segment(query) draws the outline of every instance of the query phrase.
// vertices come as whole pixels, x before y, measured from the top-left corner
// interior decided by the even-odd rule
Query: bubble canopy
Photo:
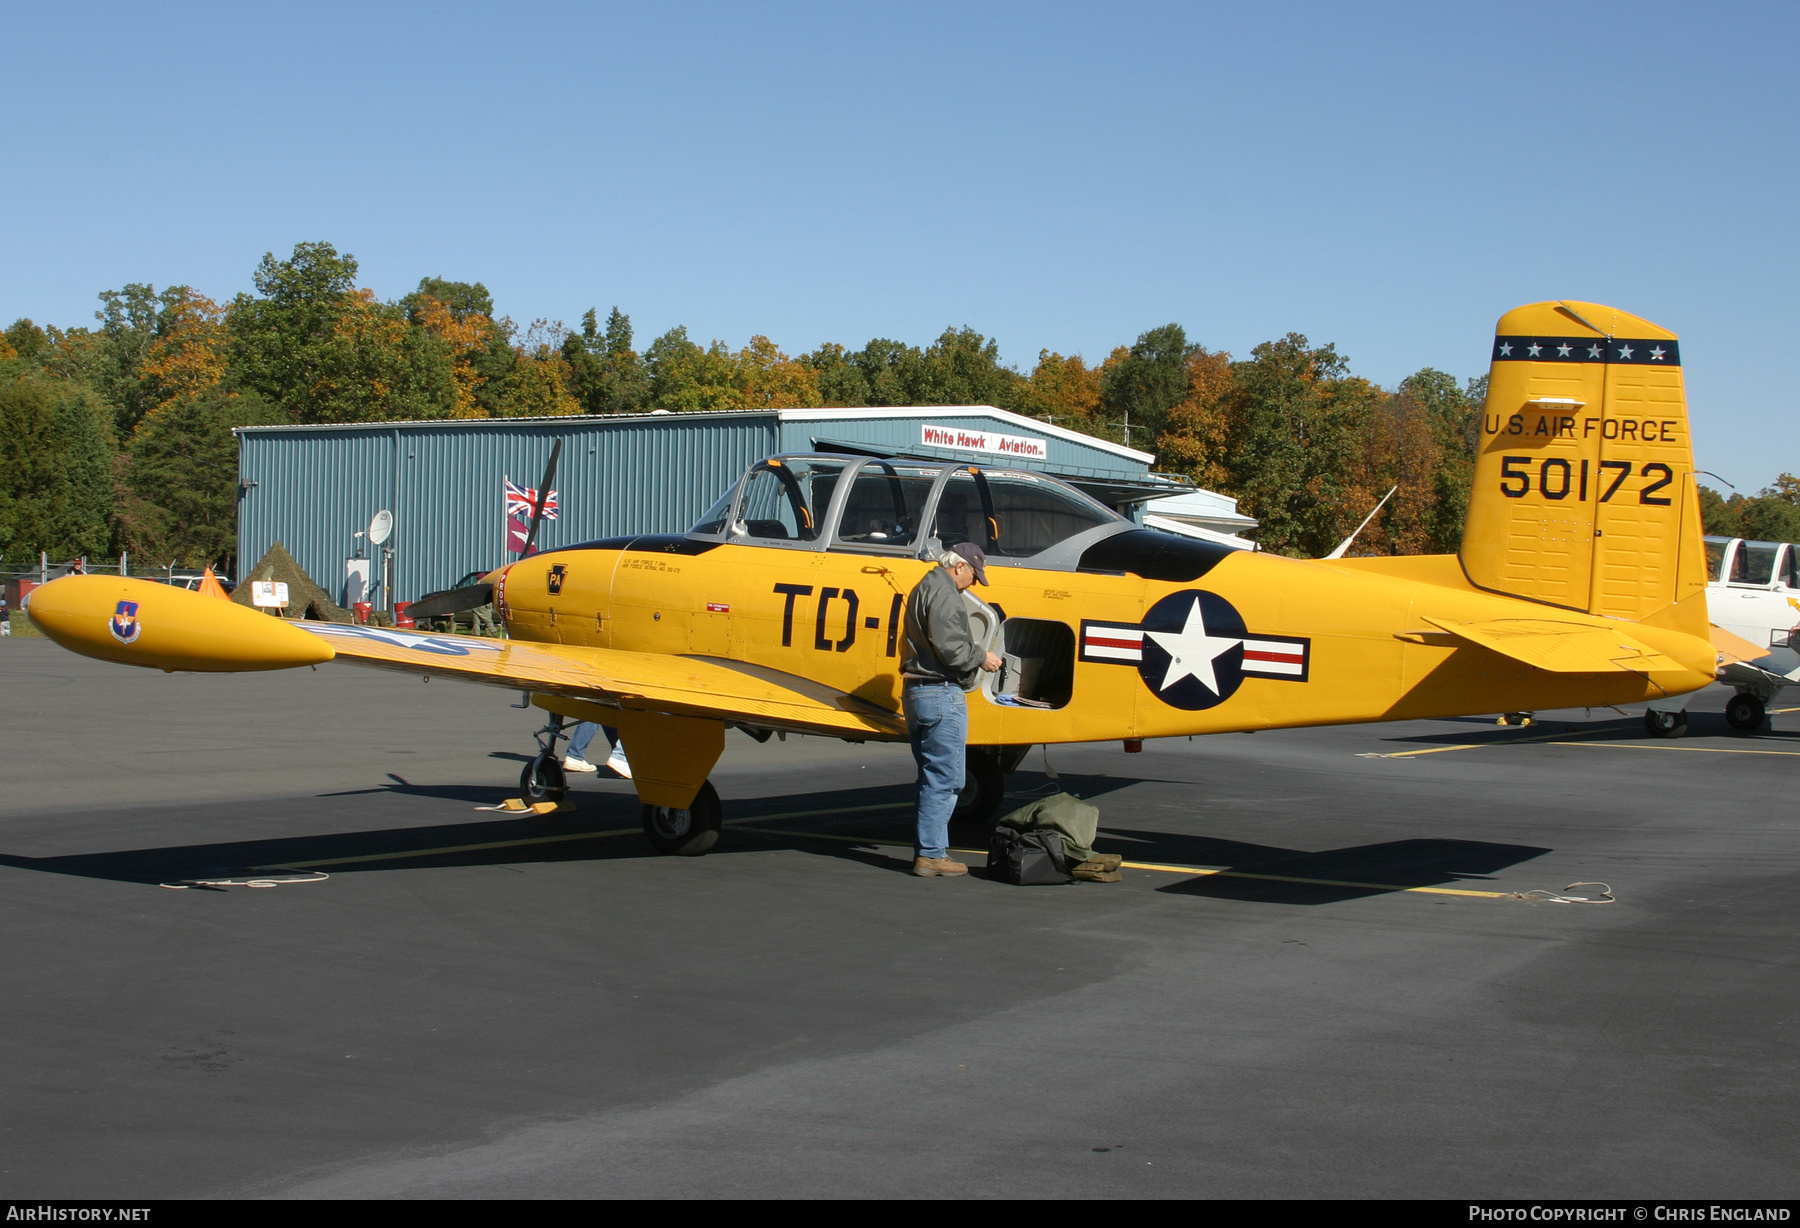
[[[926,557],[962,541],[980,544],[991,562],[1002,565],[1043,558],[1076,541],[1084,544],[1136,527],[1123,516],[1060,480],[1038,472],[962,464],[816,454],[772,456],[756,463],[704,513],[688,534],[691,538],[787,548]]]

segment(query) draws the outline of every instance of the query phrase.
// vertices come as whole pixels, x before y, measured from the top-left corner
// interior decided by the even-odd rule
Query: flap
[[[632,710],[708,718],[791,731],[905,740],[905,719],[856,697],[777,671],[734,663],[670,655],[447,634],[429,634],[357,625],[298,622],[289,623],[329,642],[340,659],[355,663],[613,704]]]

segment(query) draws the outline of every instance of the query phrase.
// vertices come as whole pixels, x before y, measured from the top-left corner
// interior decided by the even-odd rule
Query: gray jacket
[[[900,667],[907,680],[951,682],[967,690],[979,676],[986,653],[974,643],[962,597],[945,567],[935,565],[912,590],[905,607],[905,646]]]

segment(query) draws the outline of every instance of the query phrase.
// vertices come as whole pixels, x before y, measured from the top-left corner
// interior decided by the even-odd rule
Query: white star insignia
[[[1534,343],[1528,347],[1528,355],[1535,358],[1540,355],[1542,347]]]
[[[1559,357],[1565,358],[1569,357],[1572,351],[1572,347],[1567,344],[1562,344],[1557,347]]]
[[[1178,632],[1144,632],[1169,654],[1170,661],[1158,690],[1165,691],[1187,677],[1194,677],[1215,696],[1221,694],[1214,665],[1218,657],[1243,643],[1242,639],[1209,636],[1205,628],[1200,602],[1196,600],[1191,607],[1182,630]]]
[[[1598,344],[1590,346],[1588,353],[1590,358],[1597,359],[1602,358],[1602,348]]]
[[[1502,344],[1499,348],[1499,352],[1502,357],[1510,357],[1510,354],[1512,346],[1508,343],[1506,344]]]
[[[1626,345],[1620,347],[1620,358],[1629,360],[1633,352],[1630,346]]]
[[[1659,346],[1653,348],[1651,352],[1652,359],[1659,361],[1665,357],[1666,352]]]

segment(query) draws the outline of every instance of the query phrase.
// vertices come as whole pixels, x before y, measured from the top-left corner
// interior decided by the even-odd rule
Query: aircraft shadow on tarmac
[[[1489,717],[1445,718],[1442,723],[1462,726],[1454,731],[1402,735],[1383,739],[1390,744],[1439,745],[1484,745],[1511,742],[1529,743],[1558,739],[1599,742],[1643,740],[1647,735],[1640,717],[1574,722],[1546,717],[1528,726],[1497,727]],[[1736,740],[1753,739],[1783,741],[1800,739],[1800,732],[1770,729],[1766,724],[1759,730],[1740,731],[1731,727],[1722,714],[1690,709],[1687,738],[1727,737]]]
[[[0,854],[0,866],[142,885],[242,876],[278,868],[317,868],[332,874],[567,861],[613,861],[656,857],[642,838],[637,801],[632,795],[582,792],[577,815],[519,819],[500,818],[354,832],[37,857]],[[1178,879],[1158,888],[1165,893],[1305,906],[1484,877],[1551,850],[1527,846],[1447,839],[1417,839],[1314,852],[1116,825],[1103,817],[1098,848],[1124,854],[1129,861],[1223,869],[1225,873]],[[897,873],[910,867],[910,787],[885,786],[758,798],[731,806],[728,826],[712,857],[791,846]],[[1032,773],[1019,773],[1007,801],[1015,806],[1060,786],[1091,800],[1141,782],[1145,778],[1071,775],[1030,788]],[[394,794],[489,804],[504,794],[490,786],[418,786],[396,779],[394,784],[346,794]],[[952,831],[959,847],[985,847],[991,825]]]
[[[1471,879],[1484,880],[1504,869],[1553,851],[1542,847],[1440,838],[1408,839],[1315,852],[1210,838],[1102,826],[1098,848],[1124,854],[1128,861],[1218,867],[1222,873],[1176,881],[1160,888],[1162,892],[1222,899],[1305,905],[1333,903],[1419,887],[1453,886]]]

